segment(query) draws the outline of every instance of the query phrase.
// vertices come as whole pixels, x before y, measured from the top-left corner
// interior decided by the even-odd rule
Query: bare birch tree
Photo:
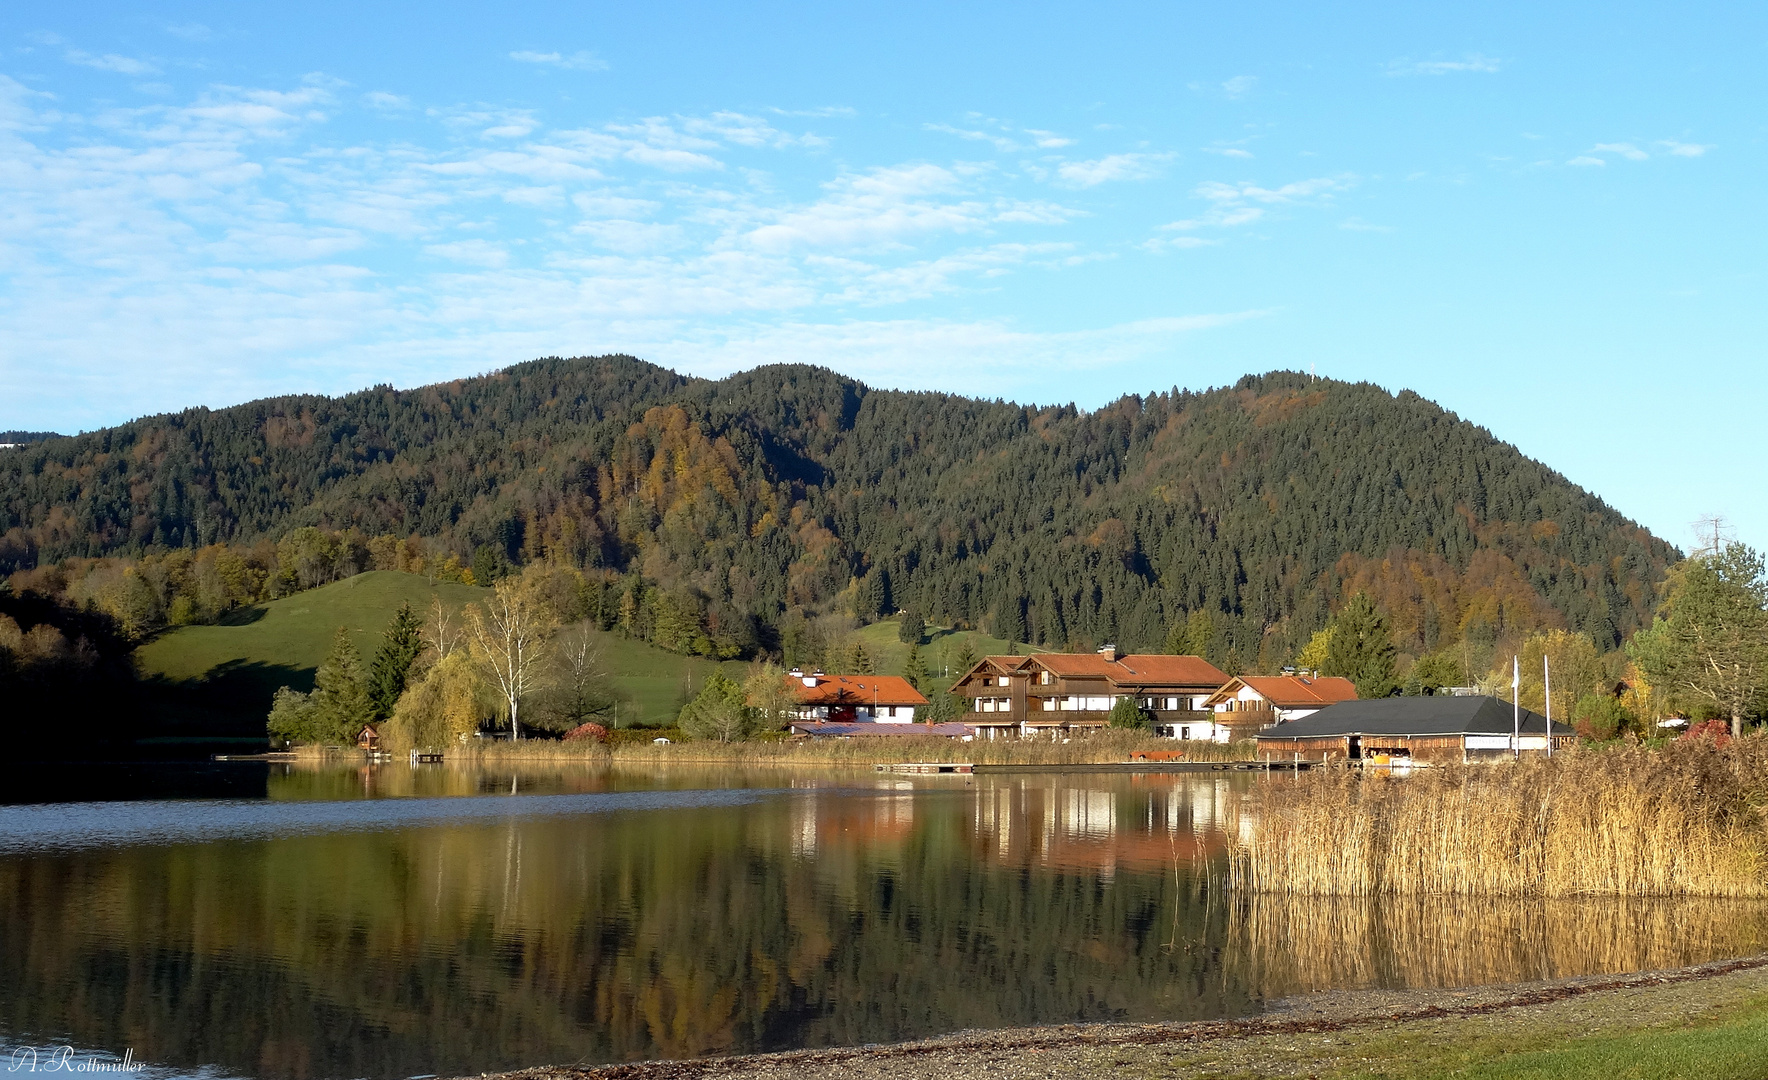
[[[546,640],[556,627],[556,620],[526,579],[511,577],[498,581],[485,605],[473,604],[466,608],[468,632],[475,657],[487,669],[507,705],[513,739],[520,739],[519,712],[521,702],[539,685],[546,656]]]
[[[445,659],[459,643],[460,631],[455,623],[453,614],[438,596],[433,599],[424,628],[424,635],[428,643],[435,651],[437,660]]]

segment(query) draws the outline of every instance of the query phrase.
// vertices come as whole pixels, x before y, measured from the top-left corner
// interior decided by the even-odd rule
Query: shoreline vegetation
[[[1244,892],[1317,896],[1454,895],[1570,897],[1595,896],[1768,898],[1768,736],[1678,740],[1656,748],[1628,745],[1583,749],[1508,765],[1457,765],[1421,770],[1401,779],[1375,770],[1320,769],[1300,783],[1277,786],[1229,832],[1229,886]]]

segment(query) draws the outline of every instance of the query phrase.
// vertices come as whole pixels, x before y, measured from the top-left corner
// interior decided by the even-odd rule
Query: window
[[[1004,687],[1009,686],[1009,678],[1006,676],[1001,676],[998,680],[998,685]]]
[[[1040,673],[1040,684],[1045,685],[1049,685],[1054,682],[1052,673],[1046,670]]]

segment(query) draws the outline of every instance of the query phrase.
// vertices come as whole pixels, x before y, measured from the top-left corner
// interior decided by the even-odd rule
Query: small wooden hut
[[[374,754],[380,750],[380,737],[376,728],[372,725],[364,725],[357,737],[357,745],[360,750]]]

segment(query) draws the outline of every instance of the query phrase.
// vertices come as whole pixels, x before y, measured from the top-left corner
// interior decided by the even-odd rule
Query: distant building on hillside
[[[1542,753],[1548,749],[1548,720],[1531,710],[1520,710],[1521,737],[1513,748],[1513,728],[1519,715],[1510,703],[1495,697],[1434,695],[1345,701],[1319,710],[1306,717],[1258,732],[1259,757],[1280,760],[1330,760],[1451,762],[1510,757],[1515,753]],[[1553,749],[1569,748],[1575,740],[1574,730],[1554,721],[1550,727]]]
[[[1229,739],[1251,737],[1262,729],[1300,719],[1335,703],[1358,698],[1355,686],[1349,679],[1295,674],[1272,676],[1240,676],[1227,681],[1204,701],[1203,707],[1213,711],[1215,723],[1229,730]]]
[[[1103,727],[1116,700],[1131,697],[1152,718],[1157,733],[1168,737],[1202,739],[1215,738],[1211,715],[1202,708],[1202,702],[1228,678],[1224,673],[1199,657],[1157,654],[1119,654],[1112,645],[1091,653],[1040,653],[1027,656],[988,656],[959,677],[951,692],[970,701],[971,708],[961,721],[974,727],[981,738],[1051,735]]]

